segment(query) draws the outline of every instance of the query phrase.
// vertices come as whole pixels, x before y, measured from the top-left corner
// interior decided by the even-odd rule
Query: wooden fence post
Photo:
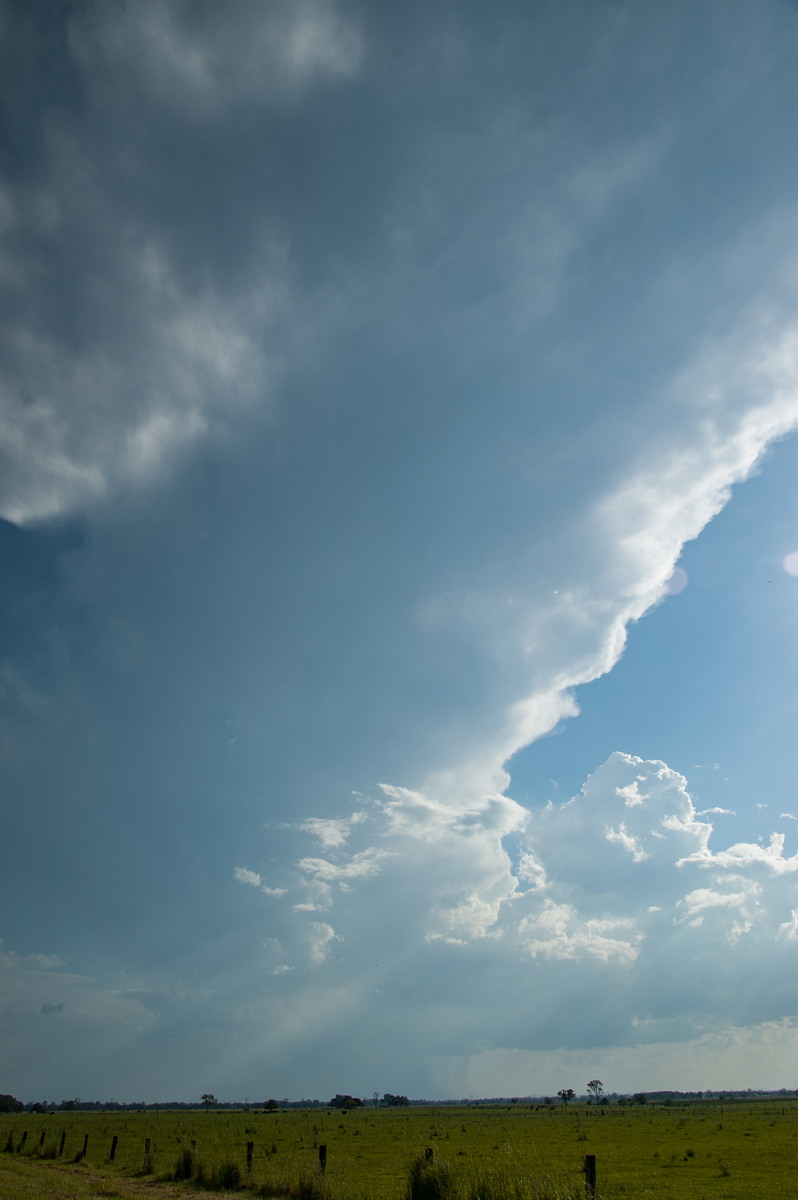
[[[247,1147],[246,1155],[247,1161],[247,1171],[251,1174],[252,1168],[254,1148],[254,1142],[248,1141],[246,1145]]]
[[[84,1135],[84,1139],[83,1148],[80,1155],[81,1159],[85,1158],[87,1152],[87,1148],[89,1137],[88,1133]]]
[[[146,1156],[150,1154],[151,1141],[150,1137],[146,1137],[145,1141],[144,1150]]]
[[[109,1161],[114,1162],[118,1141],[118,1135],[114,1135],[113,1137],[109,1155]]]
[[[62,1157],[65,1143],[66,1135],[66,1130],[62,1131],[59,1148],[58,1155],[59,1158]]]
[[[593,1200],[596,1193],[596,1155],[589,1154],[584,1156],[585,1192],[588,1200]]]
[[[17,1150],[18,1153],[21,1152],[25,1144],[28,1134],[28,1130],[24,1130]]]
[[[326,1172],[327,1154],[327,1144],[320,1144],[318,1150],[318,1157],[319,1169],[322,1174]]]

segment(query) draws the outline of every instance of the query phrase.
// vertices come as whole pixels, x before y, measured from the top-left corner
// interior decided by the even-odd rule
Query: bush
[[[261,1197],[270,1198],[280,1197],[286,1200],[329,1200],[329,1190],[323,1176],[319,1173],[309,1172],[302,1172],[293,1176],[286,1175],[281,1172],[262,1184],[256,1194]]]
[[[172,1175],[172,1179],[176,1181],[187,1180],[191,1180],[195,1168],[193,1151],[188,1148],[184,1148],[177,1157]]]
[[[451,1166],[445,1162],[437,1162],[433,1159],[428,1159],[425,1155],[418,1157],[411,1162],[408,1172],[407,1200],[449,1200],[455,1194],[455,1178]]]
[[[582,1200],[582,1188],[577,1184],[560,1184],[548,1175],[536,1176],[528,1175],[508,1166],[478,1170],[463,1181],[462,1200]]]
[[[227,1161],[218,1165],[211,1173],[210,1177],[205,1185],[222,1190],[239,1190],[241,1186],[241,1170],[237,1163],[231,1161]]]

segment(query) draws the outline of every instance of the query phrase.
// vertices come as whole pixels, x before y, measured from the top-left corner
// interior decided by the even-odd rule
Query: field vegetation
[[[262,1111],[213,1110],[21,1113],[0,1114],[0,1194],[9,1200],[37,1200],[41,1197],[148,1196],[153,1200],[236,1190],[258,1196],[304,1200],[571,1200],[585,1196],[584,1157],[595,1154],[599,1200],[742,1200],[798,1194],[798,1100],[627,1106],[572,1103],[547,1107],[525,1104],[436,1108]],[[326,1145],[326,1171],[319,1169],[319,1150]]]

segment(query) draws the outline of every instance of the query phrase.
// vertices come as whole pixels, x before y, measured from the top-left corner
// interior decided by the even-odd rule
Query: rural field
[[[167,1200],[241,1188],[250,1194],[302,1200],[549,1200],[585,1196],[584,1156],[595,1155],[597,1167],[596,1196],[610,1200],[737,1200],[798,1196],[798,1101],[753,1100],[628,1107],[573,1104],[547,1109],[526,1104],[432,1108],[330,1110],[318,1109],[266,1113],[260,1110],[66,1112],[0,1115],[0,1194],[4,1200],[91,1200],[95,1197],[142,1197]],[[319,1173],[319,1146],[327,1146],[326,1173]]]

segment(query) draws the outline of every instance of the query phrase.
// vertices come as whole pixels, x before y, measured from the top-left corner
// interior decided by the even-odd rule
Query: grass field
[[[330,1110],[291,1110],[270,1114],[252,1110],[22,1114],[0,1115],[0,1193],[2,1199],[149,1195],[154,1200],[197,1193],[198,1182],[220,1191],[224,1185],[245,1187],[258,1194],[306,1200],[405,1200],[410,1166],[430,1146],[434,1152],[433,1167],[416,1176],[413,1200],[544,1200],[584,1196],[583,1156],[597,1156],[597,1196],[610,1200],[736,1200],[798,1196],[798,1102],[761,1101],[629,1108],[573,1105],[550,1112],[525,1105],[487,1107]],[[327,1145],[327,1171],[322,1179],[318,1169],[319,1145]],[[247,1162],[247,1143],[251,1144],[251,1171]]]

